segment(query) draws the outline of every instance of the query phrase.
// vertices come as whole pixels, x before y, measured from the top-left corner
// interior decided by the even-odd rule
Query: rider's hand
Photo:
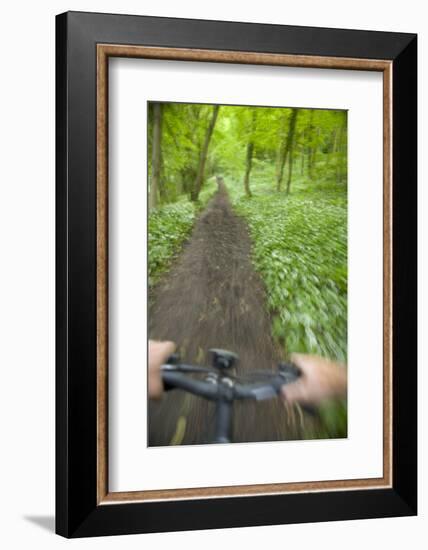
[[[299,403],[305,405],[319,405],[322,401],[334,398],[346,398],[347,392],[347,370],[344,364],[339,363],[313,355],[296,354],[292,354],[290,359],[295,365],[299,367],[302,373],[296,382],[283,386],[281,391],[282,397],[287,403]]]
[[[173,342],[167,341],[160,342],[158,341],[149,340],[148,361],[148,392],[149,398],[161,398],[163,391],[163,386],[161,370],[161,366],[175,350],[176,346]]]

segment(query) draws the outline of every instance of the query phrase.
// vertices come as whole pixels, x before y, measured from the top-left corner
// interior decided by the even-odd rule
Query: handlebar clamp
[[[214,367],[218,370],[230,370],[235,366],[239,359],[238,355],[234,353],[227,350],[213,348],[208,350],[212,357],[212,363]]]

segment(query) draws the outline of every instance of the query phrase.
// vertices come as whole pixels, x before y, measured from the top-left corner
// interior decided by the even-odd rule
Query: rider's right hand
[[[346,398],[347,394],[347,370],[345,364],[336,362],[314,355],[296,354],[292,354],[290,359],[295,365],[299,367],[302,373],[298,380],[290,384],[283,386],[281,390],[281,396],[284,401],[288,403],[299,403],[303,405],[316,406],[325,400],[332,399]]]

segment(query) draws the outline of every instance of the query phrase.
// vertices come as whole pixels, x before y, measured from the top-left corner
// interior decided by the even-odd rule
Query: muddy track
[[[153,339],[168,339],[177,342],[181,359],[190,362],[204,363],[207,349],[218,347],[232,350],[240,355],[237,373],[262,368],[274,368],[281,355],[271,336],[271,323],[266,307],[266,297],[262,281],[252,266],[250,258],[251,245],[246,225],[233,211],[223,185],[210,202],[196,223],[191,236],[177,261],[156,288],[149,313],[149,336]],[[206,442],[213,426],[213,405],[201,399],[179,391],[169,391],[160,402],[149,404],[149,444],[154,446],[174,444],[198,444]],[[259,403],[238,403],[235,409],[234,441],[239,442],[284,440],[302,438],[302,419],[299,414],[290,415],[278,400]]]

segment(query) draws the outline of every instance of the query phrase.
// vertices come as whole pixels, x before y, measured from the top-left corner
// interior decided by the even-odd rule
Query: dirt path
[[[226,191],[223,185],[210,202],[196,224],[190,239],[176,263],[155,290],[153,304],[149,313],[149,336],[154,339],[169,339],[178,343],[181,359],[191,362],[203,363],[208,349],[214,347],[229,349],[238,353],[240,358],[238,372],[263,368],[272,368],[281,356],[271,337],[270,321],[266,308],[266,298],[262,282],[254,270],[250,258],[251,244],[245,223],[233,213]],[[160,403],[151,403],[149,411],[149,445],[194,444],[206,442],[213,423],[213,406],[204,400],[179,391],[170,391]],[[279,400],[259,403],[239,403],[235,410],[234,440],[238,442],[284,440],[302,437],[301,418],[297,415],[289,415]]]

